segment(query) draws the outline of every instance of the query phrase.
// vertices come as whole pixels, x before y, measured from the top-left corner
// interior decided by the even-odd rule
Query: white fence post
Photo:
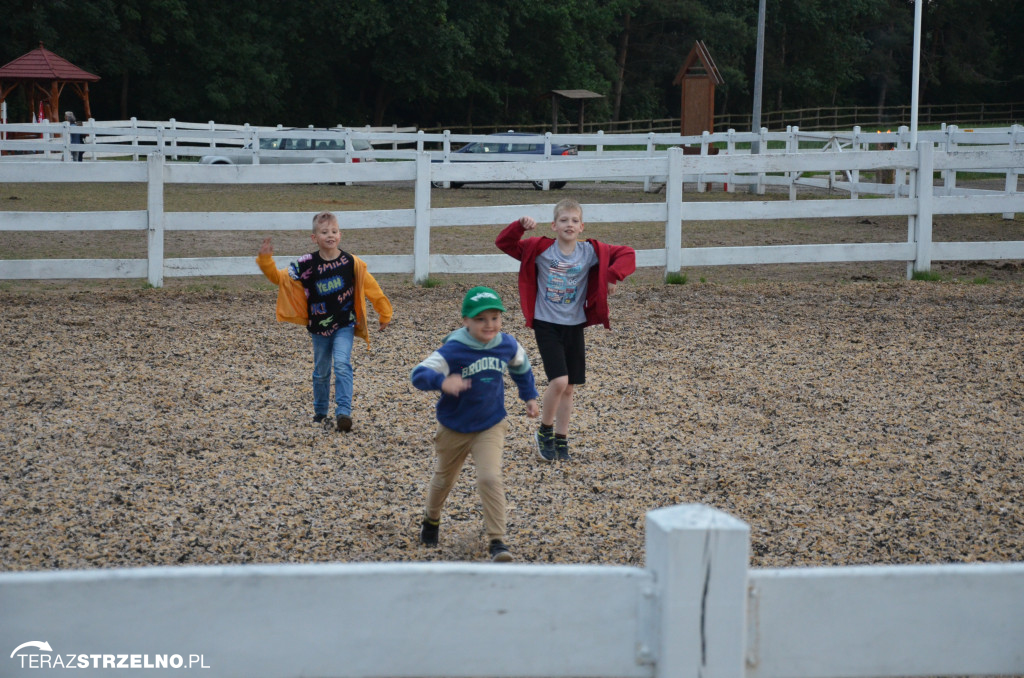
[[[171,143],[171,155],[172,159],[177,160],[178,158],[177,151],[178,143],[178,139],[177,134],[174,134]],[[177,131],[176,118],[170,118],[168,122],[170,129],[173,133]]]
[[[955,125],[949,125],[945,130],[945,150],[947,153],[957,151],[957,145],[954,136],[960,129]],[[946,191],[945,195],[952,195],[956,187],[957,173],[955,169],[948,169],[943,172],[944,186]]]
[[[450,130],[443,130],[442,153],[441,152],[442,162],[447,164],[450,163],[451,147],[451,134]],[[451,187],[450,181],[444,181],[441,186],[446,189]]]
[[[736,148],[736,144],[735,137],[736,133],[735,129],[731,128],[727,130],[727,141],[726,154],[731,155],[735,154]],[[729,193],[735,193],[735,174],[731,171],[727,173],[725,190]]]
[[[162,287],[163,281],[164,257],[164,231],[165,223],[164,200],[164,155],[160,152],[156,152],[149,155],[147,162],[148,179],[147,187],[148,251],[148,283],[154,287]]]
[[[654,133],[650,131],[647,135],[647,141],[646,152],[647,156],[654,157],[656,147],[654,141]],[[651,193],[651,175],[646,175],[644,178],[644,184],[643,189],[644,193]]]
[[[431,178],[431,157],[429,153],[421,151],[416,155],[416,175],[414,193],[414,268],[413,275],[415,284],[423,284],[429,276],[430,272],[430,200]]]
[[[705,130],[702,134],[701,146],[699,155],[705,158],[708,154],[708,149],[711,143],[710,140],[710,133]],[[698,193],[703,193],[709,190],[708,185],[704,177],[704,172],[699,172],[697,179],[697,185],[696,189]]]
[[[850,199],[859,199],[860,170],[854,168],[850,173]],[[862,135],[860,126],[854,126],[851,139],[851,151],[856,152],[862,150]]]
[[[683,183],[682,161],[684,152],[682,148],[676,147],[668,150],[668,168],[666,184],[666,201],[667,215],[665,227],[665,239],[666,255],[665,278],[671,273],[679,273],[681,269],[681,247]]]
[[[799,126],[789,126],[787,129],[788,136],[786,144],[786,154],[792,154],[799,153]],[[787,172],[786,174],[789,192],[789,200],[794,201],[797,195],[796,186],[797,173],[793,172]]]
[[[916,252],[914,266],[914,272],[930,271],[932,242],[932,216],[934,151],[932,142],[920,142],[918,146],[918,162],[916,191],[918,208],[915,221],[916,243]]]
[[[741,521],[713,508],[692,504],[659,509],[648,513],[646,519],[646,568],[653,573],[659,619],[653,653],[656,658],[656,676],[678,678],[742,678],[744,674],[746,618],[747,576],[749,553],[749,527]]]
[[[1015,193],[1017,189],[1018,177],[1018,173],[1015,168],[1007,168],[1005,183],[1005,189],[1007,193]],[[1019,146],[1018,141],[1018,137],[1024,129],[1024,126],[1016,124],[1011,127],[1009,145],[1008,143],[1009,150],[1016,150]],[[1006,220],[1013,220],[1016,213],[1006,212],[1001,215]]]
[[[769,153],[768,140],[768,128],[762,127],[759,132],[760,137],[759,142],[759,153],[764,154]],[[756,195],[764,195],[766,191],[765,175],[763,171],[757,174],[757,180],[755,186]]]
[[[73,160],[73,155],[70,149],[71,139],[70,131],[71,127],[69,122],[65,120],[62,124],[63,128],[62,142],[63,144],[62,157],[62,161],[67,162]]]
[[[139,132],[136,118],[132,117],[130,120],[131,134],[132,160],[136,162],[139,160]]]

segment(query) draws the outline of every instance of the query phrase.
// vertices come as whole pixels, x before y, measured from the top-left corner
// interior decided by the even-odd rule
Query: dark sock
[[[558,439],[566,439],[567,441],[567,435],[559,434],[555,434],[555,438]]]
[[[541,423],[539,428],[541,432],[546,433],[551,433],[553,430],[553,425],[546,425],[542,423]]]

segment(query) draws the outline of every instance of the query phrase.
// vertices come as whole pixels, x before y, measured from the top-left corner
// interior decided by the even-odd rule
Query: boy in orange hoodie
[[[314,422],[321,423],[328,419],[331,373],[333,369],[335,392],[335,426],[338,431],[347,432],[352,429],[352,407],[353,377],[351,354],[354,336],[360,336],[369,344],[365,301],[368,297],[379,317],[379,328],[382,332],[392,320],[392,306],[362,260],[340,249],[340,232],[336,217],[330,212],[322,212],[313,217],[312,240],[319,250],[302,256],[285,269],[277,269],[273,259],[273,248],[269,237],[262,242],[257,260],[261,270],[270,281],[278,285],[277,319],[305,325],[311,337],[314,355],[313,385],[314,401]]]

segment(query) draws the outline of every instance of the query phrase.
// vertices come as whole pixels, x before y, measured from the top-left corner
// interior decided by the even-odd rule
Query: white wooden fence
[[[1007,216],[1024,211],[1024,195],[1011,187],[1004,191],[966,192],[933,185],[934,172],[1015,172],[1024,166],[1024,149],[935,149],[931,143],[920,143],[915,150],[902,150],[694,156],[674,147],[657,156],[616,159],[597,158],[475,163],[431,162],[430,153],[416,152],[414,161],[343,164],[212,166],[167,162],[161,153],[152,153],[146,162],[68,163],[25,162],[0,163],[0,182],[146,182],[149,188],[146,211],[64,213],[0,211],[0,231],[51,231],[134,230],[148,233],[148,259],[66,259],[0,260],[0,279],[141,278],[161,287],[165,276],[252,275],[252,257],[164,258],[164,233],[175,230],[309,230],[308,213],[166,212],[163,187],[168,183],[231,184],[350,182],[414,182],[414,203],[407,209],[338,212],[341,228],[414,228],[413,252],[399,255],[370,255],[365,258],[375,273],[411,273],[418,283],[437,273],[514,272],[517,263],[504,255],[455,255],[431,251],[430,229],[451,226],[504,224],[516,216],[529,215],[543,222],[550,217],[550,205],[515,205],[451,208],[431,208],[431,182],[523,180],[583,181],[649,177],[665,182],[665,202],[585,205],[587,222],[654,222],[664,224],[665,247],[638,251],[638,266],[662,268],[666,274],[700,266],[827,262],[895,261],[908,263],[908,272],[929,270],[934,260],[1024,260],[1024,241],[976,242],[937,242],[932,239],[932,215],[989,213]],[[908,217],[907,240],[896,242],[690,248],[681,246],[684,221],[792,219],[830,217],[868,217],[887,215]],[[683,182],[688,176],[757,177],[762,175],[836,172],[851,176],[891,168],[897,175],[896,188],[888,199],[857,199],[876,184],[852,183],[854,189],[841,198],[761,201],[683,202]]]
[[[339,564],[178,567],[0,574],[0,676],[56,675],[71,666],[77,675],[105,675],[117,666],[190,668],[204,676],[262,678],[405,676],[611,676],[627,678],[813,678],[1024,674],[1024,563],[1001,564],[749,569],[749,526],[727,515],[699,504],[654,510],[646,515],[646,568],[614,566],[442,563]]]
[[[459,145],[488,140],[489,135],[438,133],[428,134],[413,128],[383,127],[343,128],[328,131],[309,128],[260,127],[206,123],[139,121],[134,118],[127,121],[88,121],[82,126],[72,127],[68,123],[0,124],[0,155],[0,161],[20,161],[41,159],[71,161],[73,153],[83,153],[85,158],[130,158],[135,161],[158,151],[173,160],[215,154],[218,147],[251,148],[255,165],[260,162],[262,136],[337,139],[337,132],[373,144],[375,151],[360,151],[358,156],[387,160],[414,160],[418,153],[429,152],[434,162],[478,161],[477,156],[452,153]],[[545,159],[549,159],[552,144],[580,146],[579,158],[615,158],[664,156],[668,147],[682,146],[703,156],[721,152],[731,155],[747,153],[754,144],[765,154],[858,151],[878,149],[906,150],[929,142],[945,150],[986,147],[991,150],[1024,148],[1024,125],[999,128],[961,129],[954,125],[943,125],[941,129],[920,131],[915,139],[908,127],[891,130],[804,131],[793,125],[782,132],[735,132],[683,136],[675,133],[583,134],[538,134],[533,140],[545,145]],[[910,195],[903,172],[897,171],[893,182],[863,184],[857,170],[830,171],[825,178],[797,172],[720,175],[703,171],[683,178],[696,184],[699,193],[711,182],[723,183],[730,192],[748,183],[761,195],[768,185],[787,186],[793,199],[799,186],[823,188],[850,192],[855,198],[860,191],[886,195]],[[1016,191],[1020,167],[1003,168],[1006,191]],[[645,191],[662,187],[665,177],[647,176],[617,178],[643,181]],[[956,168],[943,171],[945,194],[956,194]],[[529,160],[532,156],[491,156],[500,160]],[[314,151],[288,151],[289,156],[314,156]],[[351,155],[352,143],[344,144]],[[76,134],[82,143],[72,143]],[[18,138],[6,139],[9,132]]]

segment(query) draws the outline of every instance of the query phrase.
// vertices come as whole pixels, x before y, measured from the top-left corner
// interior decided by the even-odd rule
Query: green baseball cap
[[[483,311],[492,309],[504,312],[505,309],[499,296],[494,290],[489,287],[480,286],[470,289],[465,295],[462,306],[462,317],[473,318]]]

